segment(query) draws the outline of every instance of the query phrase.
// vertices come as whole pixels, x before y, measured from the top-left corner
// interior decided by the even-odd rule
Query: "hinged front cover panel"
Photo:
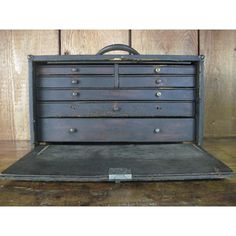
[[[217,160],[203,150],[196,146],[191,144],[174,144],[136,145],[132,144],[130,145],[49,145],[45,147],[38,147],[29,154],[4,171],[0,177],[9,179],[24,180],[59,181],[134,181],[174,180],[211,179],[220,179],[234,175],[231,170],[221,162]]]

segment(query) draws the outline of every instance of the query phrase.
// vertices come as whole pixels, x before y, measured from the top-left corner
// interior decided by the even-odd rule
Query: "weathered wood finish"
[[[114,76],[105,75],[101,76],[94,76],[86,75],[88,76],[78,75],[68,76],[60,75],[62,76],[54,75],[49,76],[45,75],[38,77],[37,82],[37,87],[47,87],[51,88],[60,87],[83,88],[88,88],[86,87],[95,88],[113,88],[115,85],[115,80]],[[120,75],[118,79],[118,86],[121,88],[139,88],[162,87],[195,87],[195,76],[158,76],[160,75],[152,76],[124,76]]]
[[[28,79],[28,66],[27,55],[32,54],[37,55],[58,54],[58,31],[54,30],[47,31],[43,30],[1,30],[0,33],[0,107],[0,140],[29,140],[29,118]]]
[[[138,51],[142,54],[160,54],[181,55],[198,55],[198,35],[197,30],[132,30],[132,40],[131,45]]]
[[[61,44],[62,54],[95,54],[102,48],[110,44],[128,44],[129,42],[129,34],[128,30],[62,30],[61,33]],[[112,52],[113,55],[117,52]],[[123,51],[122,54],[124,53]]]
[[[166,142],[189,141],[194,141],[194,119],[163,119],[159,118],[153,119],[105,119],[87,119],[83,118],[77,119],[39,119],[39,141],[54,142]],[[157,134],[155,129],[161,129]],[[70,132],[71,128],[73,132]]]
[[[171,58],[173,65],[164,66],[166,57],[159,56],[155,59],[151,59],[153,63],[162,61],[162,65],[154,68],[154,73],[171,74],[175,75],[182,74],[196,74],[196,88],[178,88],[172,87],[168,89],[160,88],[156,89],[134,88],[127,90],[119,88],[119,73],[128,74],[147,75],[153,66],[146,62],[142,55],[131,55],[127,57],[116,55],[110,61],[114,60],[113,67],[102,64],[109,59],[104,58],[104,62],[100,64],[96,57],[86,56],[75,57],[67,56],[50,57],[39,57],[29,56],[29,62],[31,103],[31,119],[32,141],[35,145],[34,150],[18,162],[7,169],[0,175],[1,179],[40,181],[141,181],[179,180],[225,178],[233,175],[232,170],[225,165],[208,154],[201,148],[202,132],[198,132],[202,126],[201,117],[202,117],[203,97],[202,69],[203,57],[195,56],[193,61],[187,57],[179,56]],[[60,104],[66,104],[68,100],[74,100],[88,101],[97,106],[98,101],[112,102],[123,101],[140,101],[148,103],[152,102],[153,96],[161,101],[176,103],[182,101],[195,102],[196,111],[193,117],[186,117],[182,114],[178,117],[154,117],[150,116],[138,118],[134,116],[120,117],[109,116],[105,117],[84,117],[72,116],[72,118],[62,117],[40,117],[40,111],[36,106],[43,101],[56,101]],[[99,75],[112,68],[114,75],[114,89],[90,89],[52,88],[37,88],[35,81],[43,74],[67,74],[71,77],[71,71],[90,75],[95,73]],[[66,63],[84,63],[80,68],[72,68]],[[113,104],[112,112],[118,112],[122,109],[117,104]],[[120,156],[114,155],[115,161],[111,160],[112,156],[108,153],[124,153]],[[144,146],[139,143],[153,143],[153,149],[149,150],[150,145]],[[42,67],[42,63],[49,64],[53,63],[59,65]],[[69,145],[65,146],[66,142],[77,144],[73,146]],[[182,62],[189,64],[179,64],[174,66],[175,62]],[[119,45],[111,46],[111,50],[119,47]],[[91,147],[83,144],[94,143]],[[163,109],[159,105],[155,110]],[[149,115],[149,108],[145,112]],[[106,145],[113,143],[113,147]],[[88,148],[90,154],[86,156]],[[191,142],[186,145],[182,142]],[[104,56],[98,56],[99,60]],[[97,146],[103,142],[103,146]],[[91,67],[92,73],[88,72]],[[47,155],[42,156],[42,152]],[[98,168],[102,168],[97,173]]]
[[[221,30],[212,31],[200,31],[200,53],[206,56],[205,64],[206,80],[205,84],[206,90],[205,96],[206,100],[205,111],[205,135],[211,137],[227,137],[236,136],[236,107],[235,103],[236,91],[236,77],[235,79],[236,71],[236,30]]]
[[[89,88],[87,87],[94,88],[113,88],[115,85],[115,81],[114,76],[105,75],[101,76],[94,76],[96,75],[90,76],[91,75],[84,76],[80,75],[66,76],[53,76],[55,75],[47,76],[46,75],[38,77],[37,82],[37,86],[40,87],[46,87],[50,88],[61,87],[82,88]]]
[[[127,88],[132,87],[137,88],[144,87],[142,88],[155,87],[194,87],[195,85],[195,76],[163,76],[158,75],[154,76],[137,76],[132,75],[134,76],[120,76],[119,79],[119,87]]]
[[[191,102],[121,102],[115,101],[111,102],[65,102],[61,103],[55,102],[38,103],[38,117],[52,117],[56,118],[65,117],[169,117],[193,117],[195,114],[195,104]]]
[[[59,32],[55,30],[39,31],[40,30],[29,31],[15,30],[17,31],[3,30],[0,31],[1,39],[0,43],[1,47],[1,56],[0,54],[1,68],[0,73],[1,77],[0,110],[0,140],[25,140],[29,139],[28,111],[28,104],[27,55],[31,54],[38,55],[57,55],[61,47],[61,54],[94,54],[104,46],[114,43],[122,43],[129,44],[128,30],[121,31],[115,30],[61,30],[61,45],[59,43]],[[131,35],[132,46],[143,54],[160,54],[197,55],[200,47],[200,53],[206,55],[206,101],[205,118],[206,136],[222,137],[232,136],[236,136],[235,120],[234,118],[236,113],[234,104],[235,90],[234,76],[235,72],[235,31],[218,30],[212,31],[199,31],[200,37],[199,43],[197,30],[132,30]]]
[[[154,59],[151,64],[144,59],[141,55],[137,55],[138,63],[132,58],[124,61],[119,60],[124,56],[116,56],[116,61],[109,60],[109,64],[101,63],[94,58],[87,56],[77,60],[74,60],[72,65],[70,60],[66,63],[62,57],[58,57],[58,61],[53,61],[53,65],[51,59],[45,60],[44,65],[39,64],[35,64],[37,73],[35,78],[37,86],[34,90],[37,94],[36,98],[37,108],[36,121],[38,129],[34,129],[37,137],[36,140],[40,142],[141,142],[167,142],[196,141],[195,128],[195,106],[196,90],[195,85],[197,78],[197,64],[201,58],[197,57],[193,58],[197,61],[193,65],[191,60],[185,59],[181,56],[174,58],[170,58],[172,64],[165,64],[165,58]],[[153,126],[157,121],[160,126],[155,133]],[[150,79],[155,79],[155,85],[150,86]],[[146,133],[145,128],[152,128],[152,133]],[[79,87],[80,82],[80,77],[82,78],[83,86]],[[129,79],[129,87],[126,86],[126,79]],[[138,86],[134,82],[141,79]],[[170,86],[163,86],[162,76],[165,84]],[[102,84],[96,87],[100,79]],[[167,117],[166,121],[159,117]],[[186,128],[182,123],[186,121]],[[160,132],[163,126],[165,130]],[[43,78],[46,83],[42,84]],[[174,116],[176,119],[169,119]],[[158,100],[160,104],[155,104]],[[192,117],[192,119],[187,119],[187,117]],[[161,59],[162,64],[158,63]],[[177,82],[168,82],[172,80]],[[143,122],[142,128],[139,128]],[[183,64],[180,64],[182,59]],[[57,129],[58,126],[62,127]]]
[[[74,90],[68,89],[37,89],[37,99],[41,101],[47,101],[80,100],[142,100],[194,100],[195,96],[195,90],[191,89],[173,89],[139,90],[84,90],[72,89]],[[156,96],[159,91],[160,95]]]
[[[39,66],[37,70],[37,75],[45,74],[49,75],[51,74],[55,75],[72,74],[96,74],[100,75],[105,74],[103,75],[110,74],[114,74],[114,66],[96,65],[62,65],[64,66],[58,65],[54,65],[56,66]]]
[[[196,72],[196,67],[193,65],[149,65],[131,65],[133,66],[127,65],[120,65],[119,68],[119,74],[176,74],[174,75],[183,74],[195,74]],[[158,71],[155,70],[159,69],[158,70]]]

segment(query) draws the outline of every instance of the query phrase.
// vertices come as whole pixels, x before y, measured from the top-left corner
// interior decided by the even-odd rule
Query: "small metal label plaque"
[[[114,181],[119,180],[117,181],[122,180],[132,180],[132,176],[131,169],[125,168],[109,168],[109,180],[116,180]]]

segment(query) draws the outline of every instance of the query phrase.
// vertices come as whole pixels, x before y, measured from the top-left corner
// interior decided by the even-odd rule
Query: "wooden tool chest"
[[[222,163],[211,156],[201,148],[203,135],[204,91],[204,56],[183,56],[139,55],[136,50],[125,45],[110,45],[101,50],[97,55],[71,56],[29,56],[31,140],[36,147],[31,153],[2,173],[0,177],[5,178],[31,180],[91,181],[152,180],[175,180],[207,178],[223,178],[232,175],[232,171]],[[128,52],[132,55],[102,55],[111,50],[123,50]]]
[[[37,116],[38,122],[38,140],[49,142],[127,142],[160,142],[193,141],[195,136],[194,127],[195,123],[194,118],[194,108],[196,92],[195,86],[196,70],[196,66],[192,65],[152,65],[147,64],[135,65],[131,64],[127,65],[118,64],[106,65],[88,65],[74,64],[72,65],[43,65],[38,67],[36,71],[37,79],[37,96],[36,100],[38,109]]]

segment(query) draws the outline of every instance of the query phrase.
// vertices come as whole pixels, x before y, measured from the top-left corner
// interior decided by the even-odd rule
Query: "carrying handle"
[[[123,44],[111,44],[113,45],[109,45],[105,47],[98,51],[96,55],[102,55],[108,52],[117,50],[121,51],[125,51],[130,53],[134,55],[140,55],[135,49],[127,45]]]

